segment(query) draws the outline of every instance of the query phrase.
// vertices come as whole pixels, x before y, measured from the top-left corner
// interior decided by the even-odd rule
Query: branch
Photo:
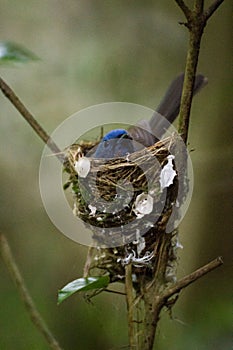
[[[23,117],[30,125],[42,140],[51,150],[57,157],[61,162],[64,162],[64,156],[63,156],[61,151],[54,141],[51,138],[37,121],[24,105],[16,95],[14,92],[1,77],[0,80],[0,88],[5,96],[10,100],[10,101]]]
[[[224,0],[218,0],[214,1],[204,13],[205,20],[207,21],[213,14],[221,4],[221,2],[222,4]]]
[[[160,297],[162,301],[167,301],[169,298],[178,293],[189,285],[208,273],[215,269],[223,264],[223,260],[222,257],[219,257],[207,264],[190,274],[186,276],[181,279],[171,287],[165,290]]]
[[[203,11],[204,1],[205,0],[195,0],[194,4],[193,11],[199,15],[201,15]]]
[[[191,14],[191,10],[188,7],[183,0],[175,0],[175,2],[176,2],[183,12],[186,18],[189,18]]]
[[[194,83],[196,74],[199,55],[200,46],[203,33],[205,27],[209,18],[218,7],[224,0],[217,0],[211,5],[207,11],[203,12],[204,0],[195,0],[192,12],[187,6],[183,0],[175,0],[175,1],[185,15],[187,22],[185,25],[189,30],[189,43],[186,62],[184,81],[182,94],[181,101],[178,130],[184,142],[187,143],[189,126],[190,114],[192,102]]]
[[[134,334],[134,321],[133,317],[134,313],[133,310],[134,296],[134,292],[132,278],[132,264],[130,263],[125,266],[125,290],[127,307],[128,325],[128,330],[129,338],[130,348],[134,348],[136,345],[136,338]]]
[[[10,248],[6,239],[4,235],[0,233],[0,253],[3,260],[15,284],[22,299],[26,309],[29,314],[32,321],[39,331],[44,337],[46,341],[52,350],[62,350],[57,341],[52,334],[48,328],[45,322],[36,308],[32,299],[26,287],[23,279],[18,268],[14,259]]]

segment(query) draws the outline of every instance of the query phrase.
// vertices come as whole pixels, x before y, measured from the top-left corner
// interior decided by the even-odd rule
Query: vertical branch
[[[202,16],[203,6],[203,0],[196,0],[194,6],[194,10],[190,12],[184,11],[187,21],[185,25],[189,30],[189,40],[185,71],[183,91],[182,93],[180,111],[178,130],[184,142],[187,143],[189,126],[190,115],[195,79],[196,74],[199,55],[200,45],[205,23]]]
[[[204,1],[205,0],[195,0],[193,10],[194,13],[201,15],[203,11]]]
[[[197,67],[199,53],[201,37],[203,28],[198,28],[197,32],[190,32],[189,45],[189,49],[187,54],[187,58],[185,70],[184,83],[184,88],[182,94],[178,130],[184,142],[187,143],[189,126],[191,106],[192,101],[195,78]]]
[[[193,90],[199,55],[200,46],[203,32],[208,20],[210,17],[224,0],[220,0],[214,1],[206,11],[204,11],[204,0],[195,0],[192,12],[182,0],[174,0],[176,2],[183,12],[186,18],[187,22],[183,23],[189,30],[189,40],[185,71],[184,83],[181,101],[179,123],[178,129],[181,136],[184,142],[187,143],[189,126],[190,114],[191,106],[192,102]]]
[[[130,263],[125,266],[125,285],[126,299],[127,307],[128,327],[128,331],[129,339],[130,349],[134,349],[137,350],[138,348],[137,343],[136,345],[137,339],[137,337],[135,333],[134,320],[134,291],[132,279],[132,264]]]

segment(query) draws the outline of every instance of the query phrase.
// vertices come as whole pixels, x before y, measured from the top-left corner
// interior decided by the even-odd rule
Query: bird
[[[141,120],[127,130],[125,129],[114,129],[108,132],[100,141],[93,155],[94,158],[106,158],[108,159],[124,157],[142,148],[151,146],[159,140],[160,140],[163,135],[179,114],[184,77],[184,73],[181,73],[171,82],[164,96],[152,116],[150,120]],[[207,78],[201,74],[197,74],[195,78],[194,90],[193,93],[195,94],[207,84]],[[161,118],[162,115],[165,118]]]

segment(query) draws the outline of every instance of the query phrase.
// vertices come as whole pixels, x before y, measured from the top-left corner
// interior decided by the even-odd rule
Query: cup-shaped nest
[[[149,147],[128,155],[124,158],[108,159],[97,159],[85,156],[95,143],[83,142],[70,146],[67,152],[67,161],[64,166],[69,175],[69,180],[65,187],[71,184],[74,200],[74,212],[92,231],[96,245],[110,247],[123,246],[137,240],[139,235],[144,237],[146,242],[142,249],[146,251],[156,242],[156,233],[166,232],[166,226],[176,202],[178,190],[178,175],[173,155],[176,144],[176,137],[171,136]]]

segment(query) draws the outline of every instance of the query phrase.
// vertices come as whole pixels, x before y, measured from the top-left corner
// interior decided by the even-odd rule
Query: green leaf
[[[4,42],[0,42],[0,64],[4,64],[4,63],[8,64],[13,63],[26,63],[30,61],[34,61],[39,59],[36,55],[24,47],[18,44],[11,42],[6,42],[2,41]]]
[[[58,304],[59,304],[75,293],[77,292],[81,292],[98,289],[106,288],[109,284],[110,280],[109,276],[101,276],[97,277],[94,277],[80,278],[73,281],[69,283],[58,292]]]

